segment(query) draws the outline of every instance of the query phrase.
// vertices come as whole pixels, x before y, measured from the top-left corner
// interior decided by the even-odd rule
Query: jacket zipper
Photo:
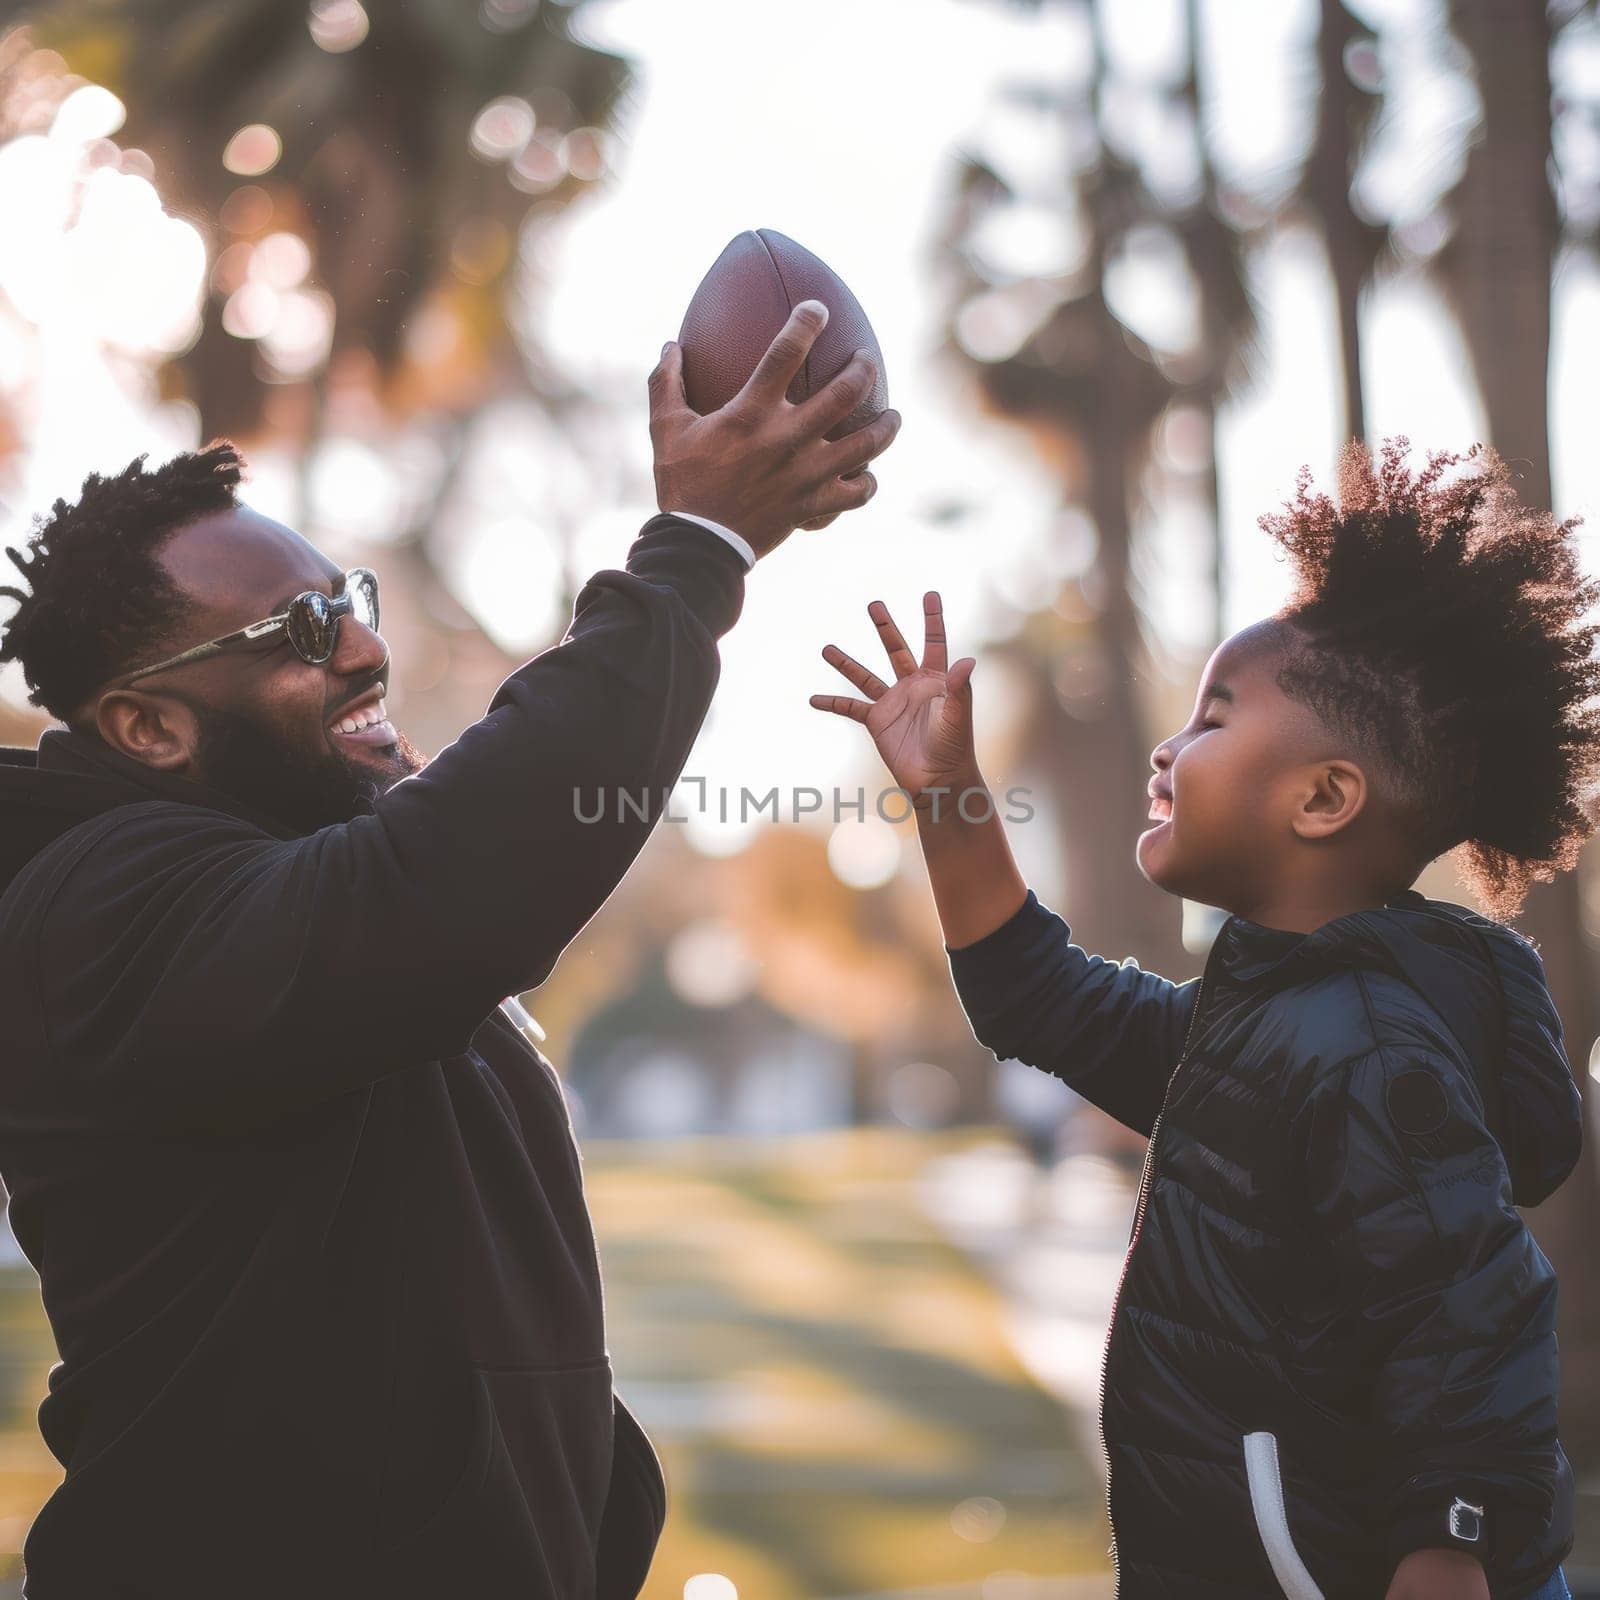
[[[1111,1460],[1104,1419],[1111,1347],[1124,1286],[1133,1252],[1139,1237],[1152,1178],[1158,1137],[1173,1085],[1186,1060],[1201,1010],[1207,973],[1203,973],[1196,991],[1196,1001],[1179,1059],[1168,1079],[1161,1106],[1153,1123],[1144,1161],[1129,1242],[1120,1274],[1108,1323],[1100,1377],[1098,1420],[1102,1448],[1106,1462],[1106,1487],[1105,1492],[1107,1519],[1111,1534],[1110,1553],[1115,1576],[1115,1596],[1121,1595],[1120,1562],[1111,1505]]]

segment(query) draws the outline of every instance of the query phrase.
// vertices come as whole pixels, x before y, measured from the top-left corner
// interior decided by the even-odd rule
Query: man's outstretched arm
[[[163,801],[123,809],[109,824],[86,829],[38,925],[35,965],[50,1061],[36,1086],[38,1116],[61,1125],[231,1126],[337,1094],[406,1065],[459,1052],[502,997],[536,986],[625,874],[664,808],[705,717],[720,671],[716,642],[740,614],[746,563],[735,545],[674,512],[681,509],[735,531],[759,559],[805,520],[865,503],[873,484],[861,467],[892,442],[900,418],[891,411],[836,442],[825,438],[872,383],[871,368],[857,361],[799,407],[784,397],[822,322],[799,307],[737,398],[704,418],[686,408],[675,346],[650,378],[659,514],[648,521],[621,568],[598,572],[578,596],[567,635],[502,683],[485,717],[362,816],[295,841],[272,840],[239,819]]]

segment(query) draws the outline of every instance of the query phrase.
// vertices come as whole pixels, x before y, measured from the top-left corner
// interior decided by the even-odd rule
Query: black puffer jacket
[[[954,981],[977,1038],[997,1054],[1043,1067],[1152,1141],[1107,1345],[1102,1414],[1120,1600],[1326,1596],[1326,1600],[1381,1600],[1398,1559],[1413,1548],[1453,1545],[1483,1560],[1496,1600],[1530,1594],[1566,1555],[1572,1540],[1572,1483],[1557,1431],[1556,1278],[1515,1209],[1544,1199],[1572,1169],[1580,1146],[1580,1108],[1539,955],[1522,936],[1463,907],[1408,892],[1300,935],[1228,917],[1197,980],[1181,983],[1085,952],[1033,893],[1007,924],[949,955]]]

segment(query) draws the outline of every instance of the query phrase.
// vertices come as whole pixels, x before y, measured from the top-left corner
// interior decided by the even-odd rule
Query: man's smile
[[[346,707],[328,724],[328,732],[344,744],[371,747],[387,747],[396,743],[398,735],[388,719],[383,697],[385,686],[380,683],[357,701]]]

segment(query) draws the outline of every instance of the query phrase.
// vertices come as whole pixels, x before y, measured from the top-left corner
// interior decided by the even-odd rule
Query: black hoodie
[[[1558,1440],[1554,1274],[1514,1207],[1542,1201],[1572,1169],[1580,1148],[1580,1104],[1538,954],[1524,937],[1466,908],[1409,891],[1301,935],[1229,916],[1216,937],[1202,978],[1182,983],[1086,952],[1035,895],[987,938],[948,952],[954,981],[977,1038],[996,1052],[1049,1070],[1151,1141],[1126,1262],[1108,1334],[1101,1400],[1120,1600],[1379,1599],[1399,1558],[1419,1547],[1459,1548],[1483,1560],[1496,1600],[1531,1594],[1572,1545],[1572,1479]]]
[[[665,1515],[662,1477],[651,1446],[614,1394],[593,1233],[561,1083],[501,1003],[539,984],[635,859],[689,757],[720,672],[716,641],[739,617],[745,564],[726,542],[664,514],[647,522],[621,569],[598,572],[578,595],[567,636],[504,681],[482,720],[353,820],[304,835],[236,799],[123,757],[99,740],[52,728],[35,751],[0,749],[0,1164],[16,1238],[37,1270],[59,1352],[38,1422],[66,1474],[24,1544],[28,1599],[467,1595],[479,1600],[630,1600],[642,1584]]]

